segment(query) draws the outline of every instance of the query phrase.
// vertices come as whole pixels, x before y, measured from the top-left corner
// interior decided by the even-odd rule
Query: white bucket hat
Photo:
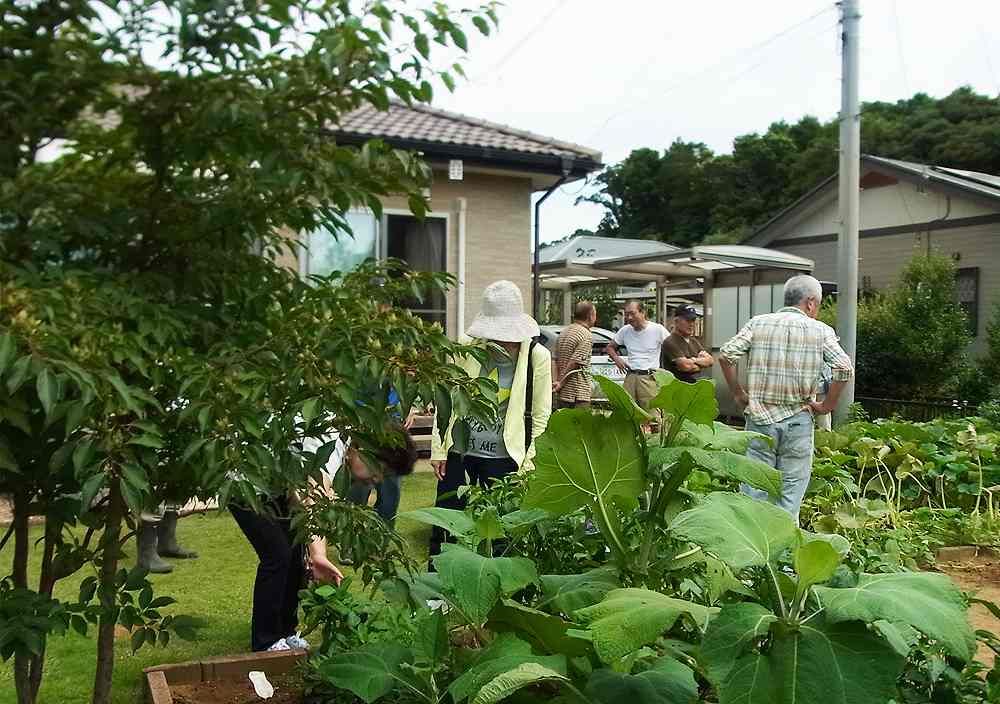
[[[503,280],[492,283],[484,291],[480,311],[466,332],[469,337],[504,342],[521,342],[539,335],[540,331],[536,321],[530,316],[524,313],[524,307],[521,293],[517,285],[509,281]]]

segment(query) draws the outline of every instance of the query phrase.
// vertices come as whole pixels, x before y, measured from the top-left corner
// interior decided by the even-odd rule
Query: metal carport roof
[[[629,240],[583,236],[569,241],[541,261],[539,269],[540,284],[544,288],[562,288],[611,281],[658,280],[662,282],[702,278],[708,273],[722,270],[763,268],[802,271],[813,271],[814,261],[776,250],[742,245],[699,245],[685,249],[646,240]],[[620,250],[635,247],[624,243],[641,243],[647,251],[620,256]],[[581,252],[594,252],[592,256],[565,256]],[[576,239],[583,240],[578,247],[573,245]]]

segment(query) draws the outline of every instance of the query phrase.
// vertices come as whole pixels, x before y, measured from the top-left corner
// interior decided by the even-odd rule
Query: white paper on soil
[[[250,671],[249,678],[258,697],[262,699],[270,699],[274,694],[274,687],[268,680],[264,672],[260,671]]]

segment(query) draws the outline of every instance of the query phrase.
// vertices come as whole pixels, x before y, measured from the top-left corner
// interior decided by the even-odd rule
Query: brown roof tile
[[[338,134],[367,137],[380,137],[391,143],[393,139],[487,148],[512,152],[559,157],[566,156],[600,162],[601,156],[599,151],[456,113],[420,106],[410,106],[394,101],[387,111],[380,111],[368,104],[346,115],[334,132]]]

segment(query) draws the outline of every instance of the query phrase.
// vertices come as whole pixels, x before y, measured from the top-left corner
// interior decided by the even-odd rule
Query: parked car
[[[621,386],[624,382],[625,374],[620,370],[606,353],[606,347],[613,339],[614,333],[606,329],[595,327],[591,329],[592,341],[592,352],[590,372],[594,376],[605,376]],[[556,343],[564,326],[547,325],[539,327],[541,332],[539,340],[551,353],[553,364],[553,379],[556,379]],[[593,380],[593,400],[602,401],[606,399],[597,382]],[[619,354],[627,360],[627,350],[621,348]]]

